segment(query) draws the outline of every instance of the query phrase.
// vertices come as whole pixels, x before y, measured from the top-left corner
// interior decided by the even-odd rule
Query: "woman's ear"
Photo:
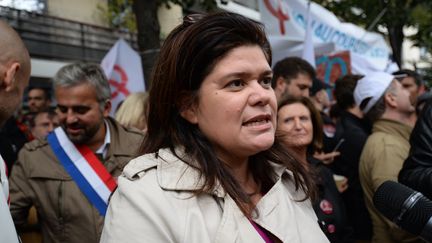
[[[193,124],[197,124],[198,122],[197,116],[196,113],[196,109],[192,107],[188,107],[190,108],[182,109],[180,112],[180,114],[184,119]]]
[[[180,110],[180,114],[184,119],[193,124],[197,124],[198,122],[197,114],[198,110],[196,103],[193,100],[192,96],[184,94],[180,96],[180,101],[178,105]]]

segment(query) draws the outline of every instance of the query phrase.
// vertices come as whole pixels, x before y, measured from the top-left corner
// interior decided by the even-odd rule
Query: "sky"
[[[0,6],[6,6],[29,11],[34,11],[40,9],[40,6],[38,9],[38,2],[41,2],[37,0],[0,0]]]

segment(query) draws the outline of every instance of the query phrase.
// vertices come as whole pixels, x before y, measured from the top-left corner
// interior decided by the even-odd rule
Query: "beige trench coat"
[[[219,242],[223,243],[238,242],[264,242],[260,236],[229,195],[220,187],[216,187],[212,193],[195,196],[190,192],[202,185],[198,172],[181,161],[167,149],[158,151],[158,158],[153,154],[145,155],[131,161],[126,167],[118,181],[119,187],[112,197],[106,217],[101,242],[105,243],[160,242],[177,242],[192,243]],[[329,242],[318,225],[316,216],[309,200],[301,202],[294,201],[304,197],[303,192],[294,188],[291,172],[275,164],[275,170],[280,177],[272,188],[258,203],[259,216],[255,222],[276,236],[284,242],[308,242],[312,243]]]

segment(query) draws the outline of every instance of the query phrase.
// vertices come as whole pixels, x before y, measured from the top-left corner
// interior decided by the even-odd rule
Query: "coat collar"
[[[199,171],[181,160],[180,158],[187,161],[194,161],[186,156],[183,149],[178,148],[172,152],[169,148],[159,150],[156,156],[159,157],[157,166],[158,180],[160,186],[166,190],[175,190],[194,191],[200,189],[205,183],[204,175],[201,175]],[[291,177],[292,174],[285,166],[270,162],[277,177],[275,181],[279,180],[285,172]],[[218,181],[217,181],[215,186],[210,193],[219,197],[225,197],[226,192]]]
[[[379,119],[374,123],[373,128],[373,133],[377,132],[381,132],[395,135],[400,137],[408,141],[413,128],[407,125],[400,122],[394,120],[384,119]]]
[[[105,120],[109,130],[110,136],[110,145],[107,153],[107,157],[113,156],[126,156],[130,157],[132,153],[136,153],[139,151],[135,151],[137,147],[138,138],[136,141],[135,139],[131,140],[131,135],[129,130],[129,132],[112,118],[109,117]],[[137,130],[133,130],[134,133],[141,134],[136,137],[144,135]]]
[[[135,155],[137,155],[139,146],[137,144],[142,143],[143,133],[137,130],[127,130],[114,120],[113,118],[109,117],[105,121],[109,130],[110,138],[110,143],[108,147],[107,153],[104,159],[104,164],[107,169],[107,171],[111,173],[117,169],[123,170],[124,167],[131,158],[136,157]]]
[[[194,162],[184,153],[183,149],[178,148],[173,151],[167,148],[159,150],[156,156],[160,158],[158,161],[157,170],[158,176],[158,182],[161,187],[166,190],[172,190],[195,191],[200,189],[204,186],[205,182],[204,176],[198,170],[187,164],[182,160]],[[215,195],[219,197],[224,197],[226,194],[225,190],[222,187],[218,181],[215,186],[210,193]]]

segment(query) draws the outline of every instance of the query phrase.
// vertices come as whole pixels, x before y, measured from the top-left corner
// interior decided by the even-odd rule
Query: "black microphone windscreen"
[[[373,202],[376,208],[387,218],[395,222],[396,218],[401,214],[401,210],[405,207],[404,204],[406,200],[417,192],[399,183],[392,181],[386,181],[378,188],[374,195]],[[412,207],[404,213],[401,219],[398,223],[399,226],[412,234],[419,235],[428,221],[432,216],[432,202],[422,195],[417,202]]]

